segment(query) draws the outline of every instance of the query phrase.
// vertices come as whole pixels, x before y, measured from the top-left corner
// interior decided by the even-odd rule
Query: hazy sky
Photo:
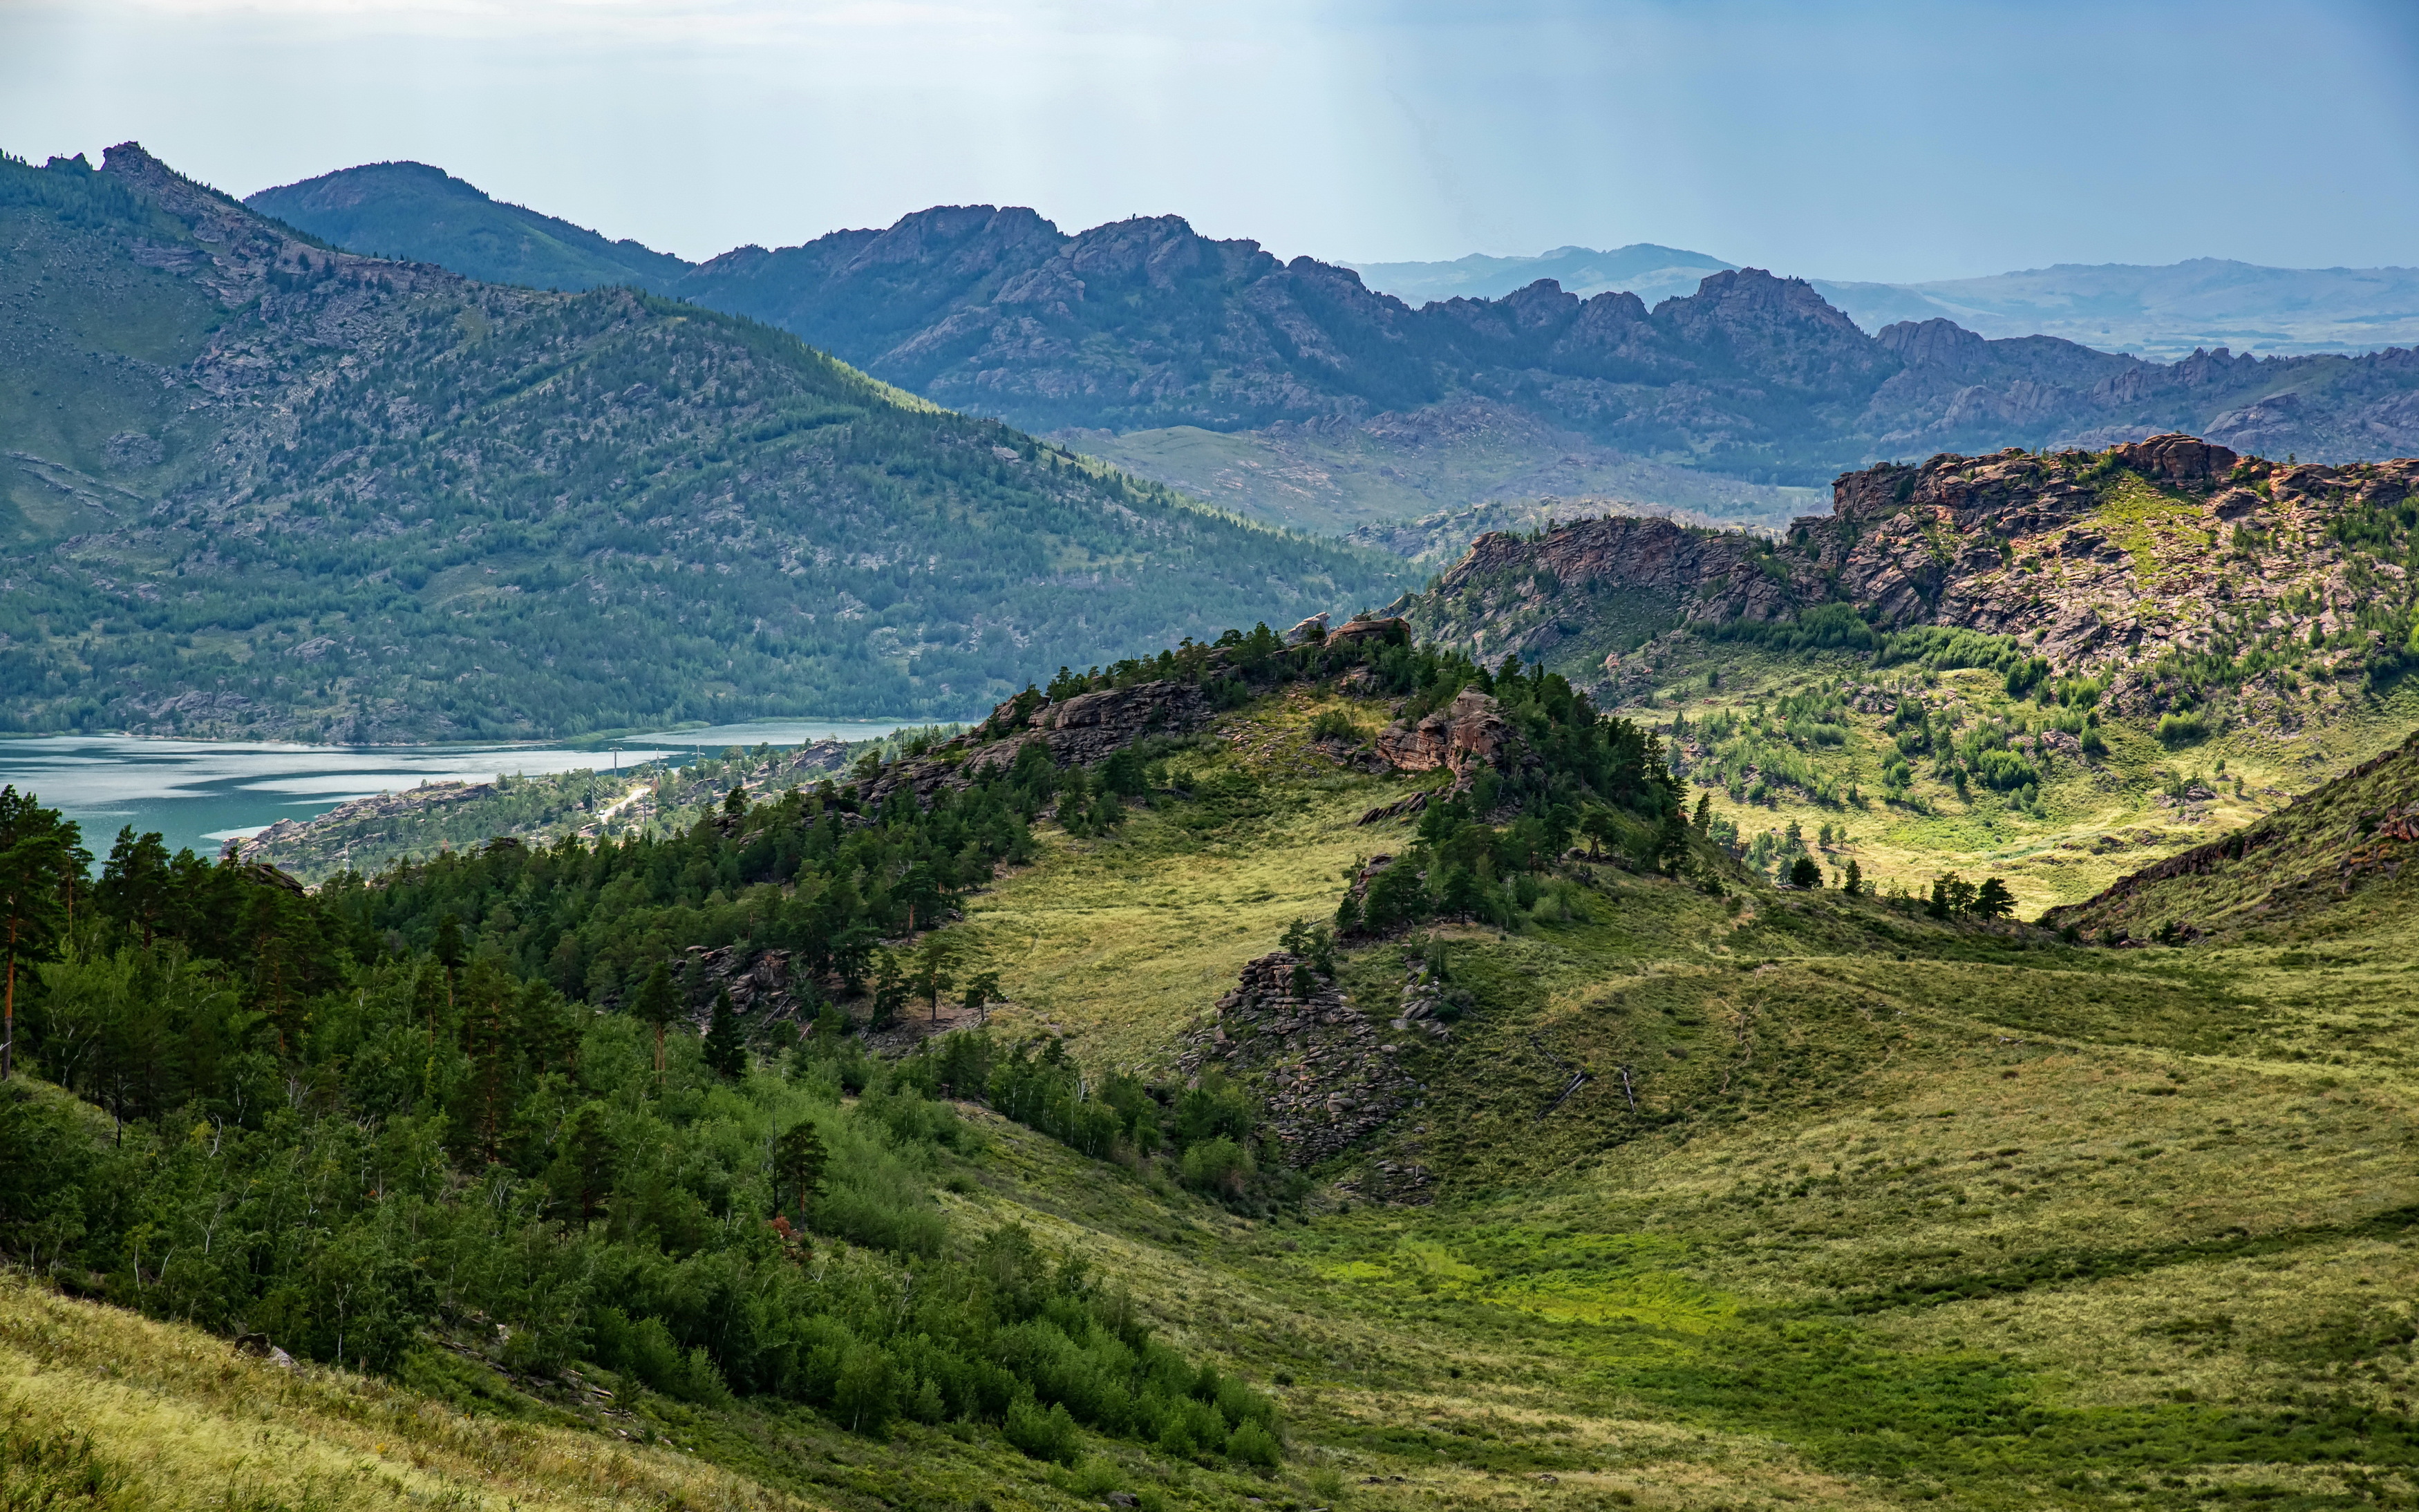
[[[2163,262],[2207,255],[2288,266],[2419,264],[2419,3],[1635,3],[1002,0],[906,4],[661,0],[0,0],[0,147],[37,160],[136,138],[182,171],[237,193],[381,158],[434,162],[498,195],[694,258],[747,242],[782,245],[938,203],[1025,203],[1071,229],[1138,212],[1180,212],[1207,233],[1256,239],[1277,253],[1364,262],[1654,240],[1792,273],[1892,280],[1968,275],[2064,261]]]

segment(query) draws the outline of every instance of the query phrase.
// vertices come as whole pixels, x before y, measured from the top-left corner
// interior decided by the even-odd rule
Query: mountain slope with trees
[[[1073,440],[1258,517],[1332,527],[1548,492],[1634,493],[1622,464],[1682,466],[1759,485],[1816,486],[1871,461],[2014,446],[2103,446],[2161,431],[2188,430],[2244,449],[2332,461],[2419,451],[2419,356],[2399,347],[2363,356],[2250,357],[2218,349],[2159,364],[2043,335],[1987,340],[1942,317],[1900,321],[1870,334],[1806,282],[1749,268],[1712,271],[1692,291],[1652,305],[1629,292],[1568,293],[1548,277],[1494,299],[1457,298],[1416,307],[1371,288],[1350,269],[1201,236],[1178,216],[1136,218],[1069,235],[1028,208],[964,205],[917,211],[887,228],[838,231],[793,248],[737,248],[653,288],[779,327],[933,401]],[[351,221],[316,208],[321,200],[376,197],[378,182],[352,170],[255,197],[334,240]],[[1336,469],[1420,481],[1407,497],[1321,475]],[[459,238],[431,236],[430,251],[471,260],[488,255]]]
[[[0,212],[15,239],[0,270],[0,440],[8,452],[9,555],[0,672],[10,727],[363,740],[544,734],[779,713],[962,716],[1013,691],[1032,664],[1096,663],[1120,646],[1391,597],[1383,558],[1247,526],[998,424],[934,409],[767,327],[616,287],[565,295],[472,282],[433,268],[331,251],[186,179],[128,144],[106,165],[0,163]]]
[[[2411,1140],[2408,883],[2371,877],[2357,895],[2225,939],[2115,949],[2010,919],[1996,872],[1911,887],[1734,854],[1713,817],[1682,818],[1658,733],[1517,662],[1491,671],[1368,621],[1287,644],[1260,632],[1133,660],[996,711],[985,730],[809,793],[741,792],[681,834],[489,846],[300,893],[268,867],[173,857],[121,836],[96,888],[55,867],[12,872],[60,921],[26,961],[20,1075],[0,1090],[2,1467],[54,1505],[163,1512],[194,1484],[251,1504],[376,1508],[439,1496],[612,1508],[687,1504],[1420,1508],[1518,1502],[1545,1512],[1664,1504],[2121,1509],[2392,1505],[2411,1492]],[[547,942],[594,936],[638,966],[562,992]],[[859,919],[898,930],[856,984],[822,949]],[[899,861],[926,868],[964,917],[907,919]],[[0,856],[58,836],[55,814],[0,804]],[[1193,712],[1117,731],[1091,713],[1145,704]]]
[[[374,256],[434,264],[482,282],[575,291],[619,284],[659,292],[690,270],[692,264],[629,239],[611,240],[593,231],[514,204],[496,201],[476,187],[425,163],[391,162],[362,166],[257,193],[244,201],[249,207],[345,248]]]

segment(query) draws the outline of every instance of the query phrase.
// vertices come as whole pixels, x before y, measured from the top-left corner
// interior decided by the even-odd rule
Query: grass
[[[1715,812],[1735,824],[1743,839],[1796,822],[1810,843],[1824,824],[1843,828],[1853,839],[1819,857],[1833,871],[1855,857],[1870,883],[1922,891],[1941,870],[2004,877],[2026,918],[2053,905],[2082,902],[2127,873],[2275,812],[2288,798],[2398,742],[2419,720],[2419,702],[2405,688],[2381,697],[2360,695],[2345,717],[2284,736],[2242,726],[2182,749],[2164,745],[2140,722],[2104,714],[2100,726],[2108,752],[2089,766],[2054,757],[2033,810],[1975,783],[1962,798],[1923,756],[1912,761],[1916,779],[1901,798],[1890,797],[1880,779],[1894,748],[1888,716],[1848,710],[1842,745],[1799,748],[1797,754],[1843,796],[1854,784],[1864,805],[1823,804],[1795,785],[1777,784],[1767,803],[1741,803],[1718,788],[1708,788]],[[1743,716],[1791,692],[1843,683],[1916,692],[1936,710],[1949,703],[1968,721],[2003,716],[2041,720],[2044,711],[2028,701],[2009,699],[1996,673],[1971,669],[1926,674],[1895,668],[1876,671],[1860,656],[1833,653],[1779,655],[1729,643],[1698,644],[1667,659],[1655,706],[1624,712],[1668,727],[1675,709],[1694,731],[1721,715]],[[2202,779],[2217,796],[2187,807],[2159,803],[2170,779]]]
[[[114,1308],[67,1299],[17,1276],[0,1276],[0,1410],[13,1436],[85,1436],[104,1468],[109,1490],[93,1504],[112,1508],[327,1509],[485,1505],[578,1509],[686,1507],[764,1511],[818,1505],[661,1445],[638,1444],[567,1427],[471,1416],[394,1385],[316,1367],[287,1369],[232,1351],[223,1340]]]
[[[45,1432],[85,1425],[154,1504],[331,1505],[368,1500],[685,1506],[1089,1506],[1119,1489],[1149,1506],[1401,1512],[1437,1508],[2351,1508],[2419,1503],[2419,1323],[2407,1302],[2419,1281],[2419,1026],[2408,1014],[2419,912],[2392,888],[2368,888],[2184,949],[2069,948],[2040,929],[1948,927],[1840,896],[1743,885],[1726,900],[1666,879],[1579,866],[1568,920],[1435,932],[1448,979],[1475,1004],[1448,1042],[1390,1034],[1424,1101],[1324,1170],[1307,1203],[1259,1221],[1199,1201],[1143,1169],[1095,1162],[977,1108],[986,1149],[945,1203],[970,1228],[1014,1217],[1119,1284],[1173,1340],[1279,1397],[1290,1458],[1268,1479],[1200,1470],[1093,1441],[1079,1470],[1042,1468],[991,1438],[911,1427],[871,1444],[806,1414],[688,1409],[633,1395],[627,1419],[427,1372],[431,1394],[230,1357],[223,1344],[14,1284],[0,1291],[0,1392]],[[1324,700],[1309,694],[1246,711],[1223,747],[1179,754],[1176,780],[1194,796],[1135,814],[1113,839],[1051,839],[1040,862],[970,901],[966,927],[993,943],[1017,1001],[1008,1031],[1055,1024],[1086,1063],[1164,1066],[1176,1038],[1296,914],[1325,915],[1355,854],[1400,845],[1400,828],[1353,823],[1406,779],[1364,777],[1306,744]],[[1381,1012],[1418,938],[1356,947],[1343,972],[1355,1001]],[[1432,1170],[1428,1202],[1389,1207],[1349,1195],[1379,1161]]]
[[[1388,845],[1386,831],[1358,826],[1360,815],[1394,794],[1381,780],[1351,771],[1308,743],[1307,727],[1318,712],[1338,702],[1299,696],[1264,705],[1221,730],[1226,750],[1184,753],[1173,763],[1179,782],[1225,795],[1217,800],[1137,811],[1114,838],[1075,841],[1047,830],[1045,859],[966,902],[966,928],[1001,971],[1003,989],[1014,1005],[993,1015],[1008,1034],[1057,1026],[1105,1064],[1161,1071],[1173,1059],[1175,1031],[1230,988],[1242,963],[1269,951],[1290,919],[1302,915],[1322,921],[1333,916],[1348,866]]]

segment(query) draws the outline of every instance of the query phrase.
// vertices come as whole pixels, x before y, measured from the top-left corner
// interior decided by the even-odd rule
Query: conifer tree
[[[668,965],[659,960],[649,972],[633,1004],[633,1013],[641,1022],[654,1027],[654,1068],[660,1085],[665,1069],[665,1036],[668,1027],[677,1015],[679,1007]]]
[[[725,1079],[734,1079],[745,1073],[747,1063],[746,1042],[727,987],[716,992],[704,1041],[704,1057],[709,1067]]]
[[[1988,919],[1994,919],[2005,917],[2013,911],[2015,901],[2012,892],[2001,879],[1992,876],[1983,882],[1976,893],[1970,907],[1975,916]]]
[[[67,868],[67,849],[54,833],[37,832],[26,834],[0,851],[0,950],[6,950],[5,1017],[0,1017],[0,1081],[13,1076],[17,987],[21,964],[28,965],[54,958],[65,918],[60,881]]]
[[[803,1215],[805,1208],[820,1187],[828,1161],[828,1148],[812,1121],[805,1119],[777,1138],[773,1149],[773,1172],[778,1192],[787,1193],[791,1210]]]

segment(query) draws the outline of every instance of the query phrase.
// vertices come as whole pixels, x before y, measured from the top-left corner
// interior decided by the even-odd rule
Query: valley
[[[1410,308],[1344,269],[1143,216],[1069,235],[1031,210],[965,206],[693,265],[505,204],[416,163],[350,170],[237,204],[127,144],[104,163],[0,162],[1,718],[9,730],[355,743],[432,780],[270,825],[215,855],[59,796],[109,752],[75,747],[0,802],[0,1512],[791,1512],[2007,1509],[2419,1507],[2419,462],[2406,459],[2412,354],[2139,359],[1927,320],[1866,332],[1807,282],[1722,266],[1660,301],[1540,285]],[[1620,266],[1669,277],[1697,255],[1633,246]],[[648,727],[685,727],[618,765],[593,754]]]
[[[15,1463],[74,1427],[145,1427],[93,1441],[118,1506],[184,1505],[179,1484],[230,1485],[255,1501],[383,1507],[443,1490],[615,1506],[677,1496],[747,1505],[1258,1506],[2372,1505],[2408,1498],[2410,1214],[2409,873],[2367,865],[2345,891],[2285,886],[2255,923],[2214,918],[2190,943],[2110,949],[2044,929],[1773,883],[1699,831],[1674,877],[1641,862],[1646,831],[1503,880],[1475,917],[1341,939],[1312,994],[1369,1026],[1359,1041],[1290,1026],[1286,1005],[1215,1005],[1295,918],[1333,915],[1348,872],[1371,852],[1418,848],[1421,815],[1362,824],[1362,814],[1453,774],[1371,770],[1340,725],[1375,735],[1387,705],[1339,687],[1354,668],[1303,648],[1260,698],[1145,745],[1147,792],[1106,825],[1093,798],[1034,824],[1032,852],[965,893],[948,937],[998,972],[989,1041],[1058,1046],[1103,1099],[1116,1072],[1167,1079],[1180,1054],[1229,1061],[1286,1130],[1353,1119],[1348,1105],[1288,1114],[1294,1079],[1348,1088],[1379,1058],[1406,1082],[1407,1107],[1285,1187],[1224,1199],[1118,1134],[1097,1158],[1002,1114],[1009,1083],[949,1104],[965,1131],[931,1149],[936,1217],[969,1237],[1008,1220],[1115,1278],[1160,1337],[1266,1393],[1283,1416],[1285,1458],[1264,1472],[1086,1430],[1066,1464],[1003,1441],[996,1427],[901,1415],[877,1435],[765,1396],[716,1400],[587,1358],[561,1379],[449,1323],[389,1381],[316,1365],[220,1364],[226,1343],[15,1281],[0,1304]],[[785,1010],[758,998],[746,1013],[758,1054],[723,1092],[693,1030],[678,1035],[660,1117],[817,1096],[820,1059],[780,1051]],[[969,1052],[910,1039],[886,1103],[879,1075],[819,1119],[860,1119]],[[2419,767],[2405,748],[2351,780],[2351,808],[2397,811]],[[545,950],[498,910],[469,914],[482,949]],[[627,1012],[593,1018],[580,1077],[606,1077]],[[895,760],[890,780],[910,783],[988,737]],[[780,814],[770,768],[729,854]],[[1418,996],[1452,1013],[1442,1036],[1402,1015]],[[2365,841],[2388,861],[2412,844],[2388,825]],[[262,1430],[295,1453],[245,1456]]]

